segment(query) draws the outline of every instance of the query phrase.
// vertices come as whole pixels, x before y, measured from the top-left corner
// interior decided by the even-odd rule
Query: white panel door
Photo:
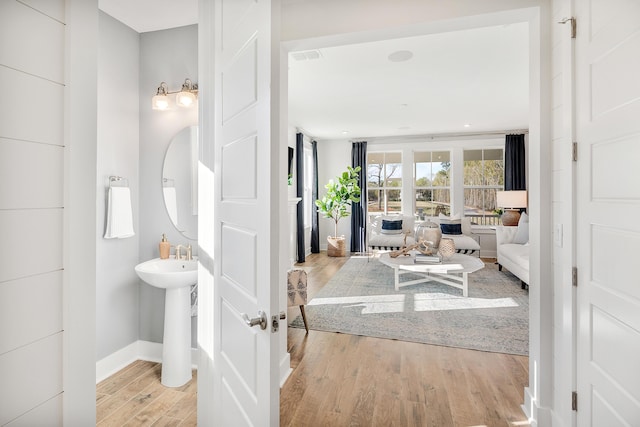
[[[578,426],[640,426],[640,283],[638,272],[640,254],[640,2],[633,0],[598,1],[577,1],[576,79],[578,162],[577,198],[578,314]]]
[[[269,0],[215,0],[215,118],[214,277],[214,418],[220,426],[275,426],[279,424],[279,381],[278,334],[272,331],[273,316],[278,317],[279,243],[277,225],[279,218],[277,190],[280,184],[278,156],[271,154],[280,152],[278,139],[272,137],[272,76],[271,59],[272,36],[271,32],[272,6]],[[248,325],[243,315],[259,319],[259,312],[265,312],[266,328]]]

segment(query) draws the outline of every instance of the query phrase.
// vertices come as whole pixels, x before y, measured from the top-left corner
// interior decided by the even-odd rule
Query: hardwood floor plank
[[[97,392],[107,394],[113,394],[133,379],[147,371],[151,368],[156,365],[155,363],[141,360],[137,360],[122,370],[101,382],[100,383],[97,388]]]
[[[194,411],[186,418],[179,424],[179,427],[197,427],[197,413],[198,412]]]
[[[147,371],[132,379],[129,383],[121,382],[122,388],[113,391],[113,394],[108,397],[101,400],[96,409],[96,416],[98,423],[117,411],[125,405],[132,399],[153,385],[160,386],[160,374],[161,366],[156,363],[147,369]],[[137,370],[135,374],[139,373]]]
[[[187,418],[191,413],[197,410],[197,392],[183,392],[183,397],[165,413],[169,417],[177,418],[182,420]]]
[[[177,390],[171,389],[165,389],[157,398],[151,402],[143,409],[136,414],[133,418],[123,425],[123,427],[150,426],[179,401],[184,397],[183,393]]]
[[[175,418],[170,417],[165,415],[166,416],[161,416],[157,421],[152,424],[153,427],[175,427],[179,426],[182,421],[181,419]]]

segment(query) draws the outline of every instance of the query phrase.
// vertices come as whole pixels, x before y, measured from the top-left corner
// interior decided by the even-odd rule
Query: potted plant
[[[338,236],[338,223],[341,218],[349,216],[350,212],[348,209],[353,202],[359,202],[361,191],[358,185],[358,179],[361,166],[355,168],[347,167],[347,170],[337,177],[337,182],[331,179],[325,186],[327,192],[325,196],[315,201],[318,211],[326,217],[334,220],[335,226],[335,231],[334,236],[327,236],[328,248],[327,252],[329,256],[345,256],[346,250],[344,236]]]

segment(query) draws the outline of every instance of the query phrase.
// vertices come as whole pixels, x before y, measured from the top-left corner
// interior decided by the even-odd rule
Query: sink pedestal
[[[167,288],[165,296],[165,308],[162,365],[161,384],[168,387],[180,387],[192,379],[191,360],[191,285],[175,288]]]
[[[135,271],[142,280],[156,288],[165,289],[165,309],[161,382],[166,387],[180,387],[192,379],[191,362],[191,287],[197,283],[197,259],[188,260],[156,258],[136,265]]]

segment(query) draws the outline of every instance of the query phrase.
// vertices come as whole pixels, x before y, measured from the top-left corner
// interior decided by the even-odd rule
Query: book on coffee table
[[[419,253],[415,255],[415,263],[439,263],[441,262],[441,258],[439,256],[435,255],[427,255]]]

